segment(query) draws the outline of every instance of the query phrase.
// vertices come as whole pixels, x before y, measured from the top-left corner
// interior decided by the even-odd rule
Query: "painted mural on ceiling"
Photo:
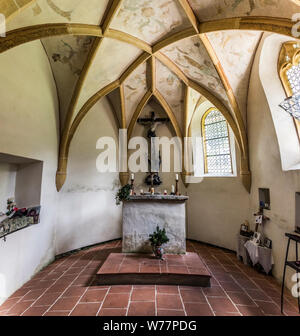
[[[197,37],[190,37],[192,38],[187,38],[162,49],[162,53],[169,57],[185,74],[189,78],[200,84],[210,91],[216,93],[225,103],[227,100],[227,96],[225,90],[216,70],[201,40]]]
[[[84,83],[84,85],[81,91],[76,109],[75,117],[77,113],[87,100],[100,90],[120,77],[123,73],[138,57],[141,53],[140,49],[122,42],[108,38],[104,38],[95,56]]]
[[[175,116],[179,125],[181,126],[183,125],[184,91],[184,87],[182,81],[172,72],[164,65],[160,61],[156,60],[156,84],[159,91],[163,96],[167,102]]]
[[[126,122],[128,126],[135,111],[139,103],[147,91],[147,86],[146,73],[147,71],[146,66],[146,62],[141,65],[125,80],[124,85],[125,106],[126,116]]]
[[[8,22],[7,27],[10,30],[32,25],[51,23],[75,23],[96,24],[100,24],[103,15],[106,9],[109,0],[36,0],[26,8],[22,10],[21,15],[17,15]]]
[[[111,27],[115,29],[123,31],[147,42],[151,44],[155,42],[166,35],[171,32],[173,33],[189,26],[190,26],[189,21],[178,2],[179,1],[161,0],[144,0],[142,1],[138,0],[124,0],[118,13],[112,23]]]
[[[94,40],[94,37],[78,36],[65,36],[61,37],[43,38],[42,42],[47,53],[53,72],[54,77],[57,85],[60,105],[61,121],[63,126],[73,92]]]
[[[206,34],[214,48],[218,58],[221,63],[225,73],[237,99],[240,108],[245,120],[246,118],[246,109],[248,88],[251,68],[258,43],[261,37],[262,32],[246,31],[235,31],[230,31],[215,32]]]
[[[291,18],[293,14],[298,13],[300,3],[296,0],[188,0],[192,8],[200,21],[205,21],[231,17],[244,16],[261,16],[280,17]]]
[[[115,14],[110,27],[127,33],[151,44],[175,32],[191,26],[185,13],[177,0],[123,0],[120,8]],[[250,70],[260,33],[242,31],[228,31],[224,32],[209,33],[208,37],[222,65],[242,111],[245,116],[248,85]],[[33,2],[8,22],[8,30],[32,25],[48,23],[75,23],[100,24],[110,0],[38,0]],[[62,121],[64,120],[75,86],[91,46],[93,38],[84,37],[79,38],[69,36],[43,39],[43,43],[49,58],[57,84],[61,108]],[[88,74],[78,101],[75,115],[89,98],[102,88],[118,78],[132,63],[142,53],[139,49],[123,42],[104,38]],[[185,75],[201,85],[221,99],[226,106],[230,106],[224,87],[212,62],[201,40],[197,37],[190,37],[166,47],[161,51],[183,71]],[[284,17],[290,18],[293,14],[299,12],[300,0],[188,0],[190,4],[200,21],[246,15]],[[157,60],[157,86],[174,112],[180,125],[182,112],[182,82],[170,71]],[[125,104],[128,124],[138,103],[146,91],[146,66],[142,65],[124,82]]]

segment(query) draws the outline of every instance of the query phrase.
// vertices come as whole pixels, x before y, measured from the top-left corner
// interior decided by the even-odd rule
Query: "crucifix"
[[[171,120],[168,118],[156,118],[155,116],[155,112],[151,112],[150,117],[148,118],[140,118],[136,121],[140,124],[148,128],[147,135],[148,138],[150,142],[150,148],[151,146],[151,138],[156,137],[156,131],[158,127],[159,126],[167,123]],[[152,189],[154,185],[160,185],[162,182],[158,174],[158,172],[151,172],[151,159],[152,158],[148,159],[150,167],[150,175],[147,176],[145,182],[146,184],[151,186]],[[152,156],[156,157],[154,150],[156,149],[151,148],[151,152],[150,150]],[[159,167],[161,163],[161,158],[159,152],[159,163],[155,166]]]

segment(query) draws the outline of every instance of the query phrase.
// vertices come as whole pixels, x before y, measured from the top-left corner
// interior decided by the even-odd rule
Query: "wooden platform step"
[[[111,253],[98,272],[96,281],[98,285],[121,285],[140,284],[149,285],[153,284],[164,285],[178,285],[210,287],[210,283],[211,275],[202,261],[196,253],[188,253],[184,255],[174,255],[168,254],[164,256],[164,261],[157,260],[153,255],[141,254]]]

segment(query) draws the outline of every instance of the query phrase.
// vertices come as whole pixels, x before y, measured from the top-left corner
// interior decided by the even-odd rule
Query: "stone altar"
[[[152,253],[151,245],[148,240],[150,234],[154,232],[157,226],[161,228],[165,228],[170,241],[164,245],[165,253],[182,254],[186,254],[186,206],[187,196],[142,195],[130,196],[129,200],[123,202],[123,249],[123,253]]]

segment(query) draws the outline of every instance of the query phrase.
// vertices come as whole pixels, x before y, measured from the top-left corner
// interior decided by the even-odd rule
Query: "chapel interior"
[[[300,263],[297,249],[300,242],[300,10],[300,0],[0,0],[0,316],[140,316],[300,316]],[[159,155],[158,170],[151,170],[147,165],[155,155],[151,152],[145,159],[147,171],[127,169],[140,148],[131,140],[142,136],[149,147],[154,138],[180,139],[171,146],[171,162],[175,156],[175,148],[180,148],[183,164],[176,170],[173,162],[168,172],[164,170]],[[117,164],[114,171],[100,171],[98,165],[110,145],[101,141],[111,141],[115,154],[106,157],[106,163],[115,155]],[[148,237],[158,225],[169,236],[164,245],[156,244],[152,250]],[[198,143],[198,151],[185,145],[185,138]],[[122,192],[127,193],[127,198],[117,201]],[[122,136],[127,141],[124,147],[119,140]],[[142,167],[142,159],[135,164]]]

